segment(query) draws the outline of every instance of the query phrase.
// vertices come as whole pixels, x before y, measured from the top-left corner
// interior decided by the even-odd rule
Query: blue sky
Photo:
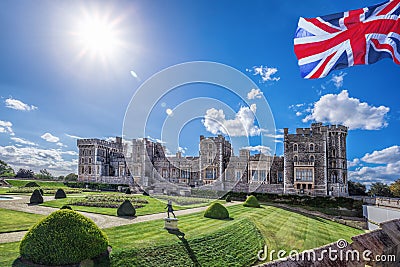
[[[301,79],[293,47],[293,38],[299,17],[314,17],[363,7],[380,3],[375,1],[306,0],[295,6],[290,1],[36,1],[0,1],[0,159],[7,161],[15,168],[24,167],[37,171],[44,168],[57,175],[77,171],[76,138],[105,138],[121,135],[125,112],[135,91],[154,74],[176,64],[191,61],[211,61],[228,65],[244,73],[259,87],[250,96],[248,106],[225,91],[210,84],[193,84],[181,87],[165,96],[154,106],[152,124],[148,126],[153,138],[162,138],[157,133],[164,121],[178,115],[172,111],[182,102],[204,96],[224,103],[231,108],[223,111],[227,125],[235,125],[235,115],[248,116],[252,103],[257,105],[261,95],[266,99],[275,121],[276,133],[259,133],[278,137],[273,153],[282,155],[281,132],[285,126],[292,132],[298,127],[307,127],[313,122],[342,123],[350,127],[348,138],[348,158],[351,179],[368,184],[377,181],[390,182],[398,178],[400,167],[400,151],[398,138],[400,113],[398,84],[400,80],[400,67],[387,58],[373,65],[353,67],[333,72],[323,79],[309,80]],[[221,130],[205,121],[204,117],[185,124],[178,137],[179,146],[189,155],[197,155],[199,134],[210,136]],[[103,26],[97,42],[93,42],[93,24],[100,22]],[[248,139],[249,146],[257,147],[259,138],[255,135]],[[209,116],[220,116],[216,103],[215,110],[210,110]],[[256,120],[249,127],[257,126]],[[255,112],[258,118],[264,116]],[[250,93],[250,88],[242,88]]]

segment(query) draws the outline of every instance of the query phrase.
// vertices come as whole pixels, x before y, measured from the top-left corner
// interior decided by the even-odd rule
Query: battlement
[[[296,133],[292,135],[310,136],[314,134],[320,134],[324,132],[338,132],[347,133],[348,129],[348,127],[341,125],[324,125],[321,123],[312,123],[310,128],[298,128],[296,129]],[[284,135],[288,135],[288,128],[284,128]]]
[[[78,147],[84,145],[101,145],[111,147],[120,147],[122,144],[122,140],[120,137],[116,137],[116,141],[109,141],[103,140],[96,138],[82,139],[78,139],[77,142]]]

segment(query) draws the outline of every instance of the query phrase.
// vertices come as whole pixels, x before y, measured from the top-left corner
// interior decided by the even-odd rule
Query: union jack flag
[[[396,64],[400,64],[400,0],[391,0],[378,5],[350,11],[314,18],[300,18],[296,32],[294,42],[294,50],[297,57],[302,77],[310,79],[326,77],[332,70],[363,64],[372,64],[383,58],[391,58]]]

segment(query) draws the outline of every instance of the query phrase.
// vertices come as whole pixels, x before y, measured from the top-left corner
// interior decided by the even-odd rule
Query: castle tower
[[[347,160],[346,149],[347,127],[341,126],[332,125],[328,127],[327,142],[328,152],[327,157],[328,161],[327,168],[327,172],[328,194],[334,196],[348,196],[347,177]]]
[[[313,123],[310,128],[297,128],[295,134],[289,134],[287,128],[284,129],[284,192],[289,194],[293,193],[314,195],[334,195],[336,196],[341,195],[345,196],[348,195],[347,186],[346,142],[347,132],[347,127],[343,126],[324,126],[320,123]]]

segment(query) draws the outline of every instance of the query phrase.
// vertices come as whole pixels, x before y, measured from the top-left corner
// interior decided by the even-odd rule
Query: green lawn
[[[133,266],[137,264],[141,266],[150,266],[154,263],[158,266],[169,266],[173,261],[175,266],[190,266],[197,262],[204,266],[249,266],[256,262],[257,252],[267,243],[269,249],[279,250],[283,249],[287,251],[296,250],[301,251],[316,247],[342,239],[350,241],[352,236],[364,233],[359,230],[327,220],[316,217],[310,217],[275,207],[262,205],[262,208],[247,208],[240,205],[227,207],[232,220],[217,220],[204,218],[202,212],[179,217],[179,230],[185,234],[185,239],[181,239],[163,229],[163,221],[159,220],[104,229],[113,248],[112,257],[112,266]],[[18,255],[18,242],[0,245],[0,266],[9,266]]]
[[[109,208],[93,207],[73,205],[68,204],[73,200],[70,196],[65,199],[60,199],[48,201],[40,205],[57,208],[61,208],[64,205],[70,205],[74,210],[88,212],[97,213],[106,215],[117,216],[117,208]],[[143,207],[136,209],[136,216],[141,216],[151,214],[166,212],[166,203],[163,202],[152,197],[139,195],[137,196],[140,198],[146,199],[149,203]],[[201,203],[197,204],[184,206],[175,205],[174,208],[176,210],[186,209],[190,208],[204,206],[208,203]],[[72,197],[79,197],[84,198],[84,195],[75,195]]]
[[[18,211],[11,210],[0,208],[0,233],[10,232],[17,231],[26,230],[28,229],[34,224],[38,221],[45,216],[36,214],[29,213]]]

